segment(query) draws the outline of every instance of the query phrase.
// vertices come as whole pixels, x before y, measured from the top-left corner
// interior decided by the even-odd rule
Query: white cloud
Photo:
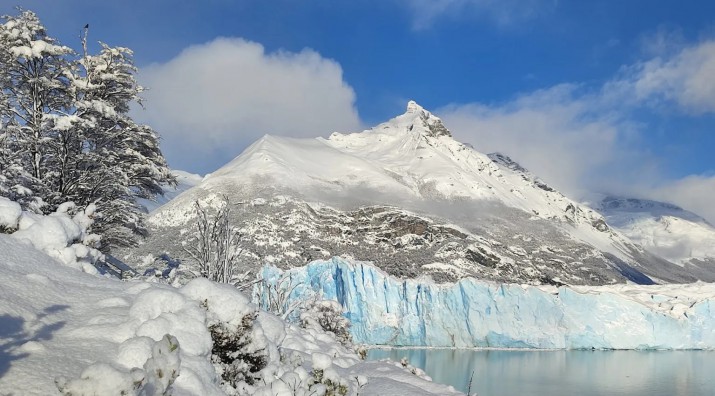
[[[683,111],[696,114],[715,112],[715,53],[715,41],[710,40],[684,48],[672,55],[658,56],[645,62],[641,62],[623,69],[621,77],[613,81],[607,86],[609,90],[630,96],[632,100],[658,105],[674,103]],[[658,41],[659,48],[666,45]]]
[[[712,224],[715,225],[715,193],[715,176],[699,175],[693,175],[677,180],[655,187],[649,194],[652,198],[674,203],[703,217]]]
[[[444,17],[454,18],[467,16],[484,16],[501,26],[511,25],[517,22],[534,18],[555,5],[557,1],[551,0],[400,0],[411,12],[413,19],[413,26],[416,30],[430,27],[438,19]]]
[[[265,134],[301,137],[327,135],[334,131],[358,130],[360,126],[353,89],[344,81],[340,65],[308,49],[295,53],[281,51],[267,54],[260,44],[236,38],[219,38],[206,44],[189,47],[166,63],[151,65],[140,70],[140,82],[150,89],[144,93],[146,110],[137,110],[136,117],[155,128],[163,136],[162,149],[173,167],[200,172],[211,171],[239,154],[244,147]]]

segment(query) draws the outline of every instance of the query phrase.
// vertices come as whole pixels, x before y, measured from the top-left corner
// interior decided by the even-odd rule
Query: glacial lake
[[[580,351],[491,350],[440,349],[371,349],[368,353],[368,360],[391,359],[399,362],[405,356],[411,365],[421,368],[436,382],[452,385],[457,389],[466,393],[470,377],[474,371],[471,390],[481,396],[709,396],[715,395],[715,351]]]

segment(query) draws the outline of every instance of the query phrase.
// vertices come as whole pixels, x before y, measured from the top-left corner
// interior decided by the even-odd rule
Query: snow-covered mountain
[[[347,134],[333,133],[329,138],[296,139],[265,136],[224,167],[208,176],[199,184],[150,214],[151,235],[144,245],[124,257],[137,263],[140,257],[161,248],[174,257],[185,258],[180,243],[190,238],[196,200],[205,205],[218,205],[224,195],[233,203],[235,220],[245,234],[246,261],[253,269],[269,262],[284,268],[300,266],[313,260],[341,256],[374,262],[390,274],[405,277],[430,276],[439,281],[455,280],[467,276],[507,282],[533,283],[606,284],[628,280],[640,283],[715,280],[715,272],[706,270],[693,272],[652,254],[609,226],[601,214],[561,194],[503,154],[486,155],[454,139],[441,120],[411,101],[405,113],[364,132]]]
[[[607,223],[618,230],[632,240],[651,252],[668,260],[688,268],[694,268],[715,271],[715,228],[704,219],[693,213],[671,204],[643,199],[625,198],[606,196],[596,204],[595,208],[606,217]]]

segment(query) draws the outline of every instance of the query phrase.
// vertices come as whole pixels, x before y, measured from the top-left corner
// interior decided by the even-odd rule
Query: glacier
[[[312,262],[303,267],[283,271],[273,266],[264,266],[261,273],[265,283],[290,283],[289,301],[307,300],[317,295],[340,302],[351,322],[354,342],[371,345],[472,348],[615,349],[715,349],[715,285],[701,282],[689,285],[648,285],[570,286],[555,287],[503,284],[467,278],[452,284],[437,284],[427,279],[405,280],[392,277],[369,263],[335,257],[329,260]],[[256,287],[253,294],[257,302],[265,304],[269,297],[265,288]]]

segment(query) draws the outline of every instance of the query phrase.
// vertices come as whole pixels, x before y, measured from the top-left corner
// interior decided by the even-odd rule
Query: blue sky
[[[19,1],[19,6],[36,11],[52,35],[76,49],[80,26],[90,23],[90,39],[133,48],[142,83],[148,86],[146,109],[136,115],[160,131],[171,166],[203,174],[216,169],[264,133],[293,136],[327,136],[332,130],[351,131],[368,127],[403,112],[407,100],[413,99],[443,118],[458,139],[472,143],[479,151],[503,151],[567,192],[604,191],[668,200],[715,217],[710,198],[715,192],[715,40],[715,2],[649,0],[610,1],[504,0],[415,0],[315,1],[281,0],[139,1]],[[0,6],[1,13],[14,12],[10,3]]]

